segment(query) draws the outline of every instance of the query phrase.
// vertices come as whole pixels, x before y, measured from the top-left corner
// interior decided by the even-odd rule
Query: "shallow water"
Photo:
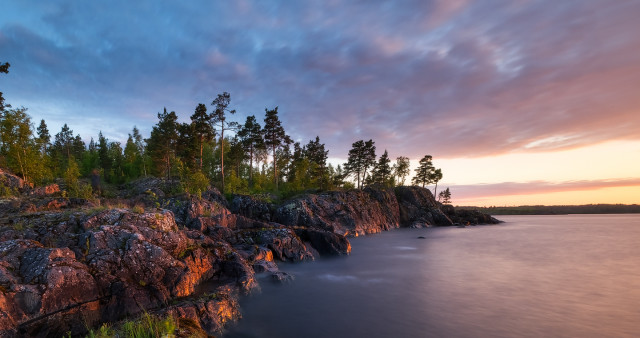
[[[280,264],[281,270],[294,274],[297,278],[289,284],[277,285],[261,279],[262,292],[243,298],[241,304],[244,318],[226,331],[224,337],[533,337],[640,337],[640,215],[566,215],[562,216],[499,216],[506,224],[460,228],[400,229],[375,235],[352,239],[352,254],[348,257],[324,259],[302,264]]]

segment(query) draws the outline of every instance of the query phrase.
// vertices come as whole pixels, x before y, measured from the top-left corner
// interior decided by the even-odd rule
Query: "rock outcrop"
[[[298,262],[312,260],[319,255],[348,255],[352,249],[347,237],[374,233],[400,227],[424,227],[440,225],[493,223],[498,221],[478,212],[458,210],[437,203],[429,190],[415,187],[400,187],[393,189],[338,191],[302,195],[277,206],[251,196],[235,196],[230,204],[216,189],[205,191],[199,199],[191,196],[165,197],[171,185],[159,179],[145,179],[132,183],[128,199],[121,208],[101,207],[99,202],[61,197],[58,186],[29,190],[19,178],[0,170],[0,179],[6,190],[24,195],[0,200],[0,337],[29,336],[84,335],[89,327],[138,315],[144,312],[175,316],[198,332],[216,333],[226,322],[240,318],[237,296],[259,287],[254,274],[265,273],[276,283],[292,281],[296,277],[279,270],[277,261]]]

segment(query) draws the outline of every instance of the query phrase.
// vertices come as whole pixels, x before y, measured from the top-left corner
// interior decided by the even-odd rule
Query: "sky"
[[[36,124],[43,118],[54,135],[64,123],[87,141],[101,132],[112,141],[125,141],[135,124],[146,137],[163,108],[175,111],[185,123],[199,103],[210,104],[217,94],[228,91],[239,122],[254,114],[262,122],[265,108],[279,107],[279,115],[288,134],[303,144],[317,135],[325,143],[332,163],[344,163],[353,141],[374,139],[379,156],[386,148],[390,157],[409,156],[415,168],[419,159],[429,153],[444,175],[437,189],[450,188],[454,205],[586,204],[591,203],[640,203],[640,19],[640,0],[529,0],[299,1],[30,1],[8,0],[0,6],[0,62],[11,62],[10,74],[0,76],[0,90],[13,107],[26,106]]]

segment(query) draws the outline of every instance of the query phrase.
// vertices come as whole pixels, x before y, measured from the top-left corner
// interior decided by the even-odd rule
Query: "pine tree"
[[[176,150],[176,145],[178,137],[178,129],[177,116],[174,111],[168,113],[165,107],[163,114],[158,112],[158,122],[152,129],[150,137],[147,141],[148,150],[151,156],[151,160],[155,165],[156,170],[160,169],[160,174],[167,179],[170,179],[172,168],[172,160],[175,156]]]
[[[218,97],[212,101],[211,105],[216,107],[210,116],[211,125],[218,127],[220,132],[221,152],[221,167],[222,189],[223,194],[225,190],[224,158],[224,134],[225,130],[235,130],[239,127],[237,122],[226,122],[226,113],[235,114],[236,110],[229,110],[228,107],[230,103],[230,94],[227,92],[223,92],[222,94],[218,94]]]
[[[344,168],[346,175],[355,175],[357,180],[357,188],[362,189],[363,185],[367,178],[367,170],[375,164],[375,142],[371,140],[367,141],[360,140],[353,143],[348,155],[348,160]]]
[[[40,149],[43,154],[46,153],[46,152],[51,140],[51,137],[48,129],[44,119],[42,119],[37,129],[38,138],[36,139],[36,143],[37,143]]]
[[[61,129],[61,131],[55,135],[54,144],[54,151],[57,152],[60,158],[66,161],[70,158],[72,154],[73,142],[74,140],[73,135],[73,131],[69,128],[66,122]]]
[[[436,194],[437,190],[437,186],[438,182],[442,179],[443,175],[441,169],[435,169],[432,176],[431,177],[431,182],[434,183],[435,183],[434,192],[433,196],[439,196]]]
[[[278,117],[278,107],[276,107],[272,110],[265,109],[265,117],[264,135],[265,145],[272,150],[274,177],[274,182],[276,190],[278,190],[278,167],[277,150],[284,145],[288,145],[293,141],[286,135],[284,130]]]
[[[146,166],[147,158],[145,148],[145,144],[141,135],[137,127],[135,126],[134,126],[132,131],[132,135],[133,141],[138,150],[138,152],[140,155],[140,161],[142,165],[142,172],[144,176],[147,176],[147,171]]]
[[[413,183],[416,185],[422,184],[423,189],[426,184],[432,183],[432,179],[434,174],[435,169],[432,164],[432,155],[426,155],[419,161],[419,167],[415,169],[416,174],[413,179]]]
[[[263,131],[260,125],[257,121],[254,115],[252,115],[247,117],[245,122],[239,130],[238,132],[238,136],[242,144],[249,151],[249,186],[253,188],[253,162],[257,151],[264,149],[265,145],[263,137]]]
[[[110,174],[112,167],[112,161],[109,155],[109,148],[108,139],[103,135],[100,130],[98,137],[97,154],[98,152],[98,161],[100,166],[103,170],[103,176],[105,181],[110,182],[111,180]]]
[[[439,196],[439,200],[441,200],[443,204],[450,204],[451,202],[451,193],[448,187],[445,190],[440,192]]]
[[[319,136],[316,136],[315,140],[310,140],[308,144],[304,148],[305,156],[310,162],[310,177],[313,182],[319,183],[319,189],[325,189],[328,183],[328,179],[326,163],[328,156],[328,150],[325,150],[325,145],[319,142]]]
[[[396,163],[393,168],[395,176],[397,177],[399,185],[403,186],[404,185],[406,176],[408,176],[410,172],[410,162],[409,158],[401,156],[396,158]]]
[[[191,117],[191,127],[193,131],[194,137],[197,139],[199,148],[199,167],[202,171],[203,161],[203,149],[204,143],[211,141],[215,135],[215,132],[210,123],[211,117],[207,114],[207,110],[206,105],[200,103],[196,108],[194,113]]]
[[[10,108],[11,106],[7,104],[5,106],[3,94],[4,93],[0,92],[0,112],[4,111],[6,108]],[[3,63],[5,64],[0,63],[0,73],[8,73],[8,68],[9,70],[10,64],[7,62]]]
[[[136,178],[140,176],[141,169],[139,165],[141,156],[138,148],[135,144],[132,134],[129,134],[124,150],[124,159],[123,168],[125,179],[128,180]]]
[[[371,181],[374,185],[378,185],[384,187],[391,187],[393,184],[392,169],[390,165],[391,161],[388,156],[387,150],[386,149],[379,159],[374,168],[371,177]]]

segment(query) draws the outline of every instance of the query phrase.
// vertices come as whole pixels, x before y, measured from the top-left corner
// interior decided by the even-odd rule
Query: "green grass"
[[[162,318],[145,312],[142,316],[135,320],[126,321],[114,328],[109,324],[103,324],[96,330],[90,330],[86,337],[91,338],[123,337],[138,338],[175,337],[175,330],[178,329],[178,324],[175,318],[169,316]]]

